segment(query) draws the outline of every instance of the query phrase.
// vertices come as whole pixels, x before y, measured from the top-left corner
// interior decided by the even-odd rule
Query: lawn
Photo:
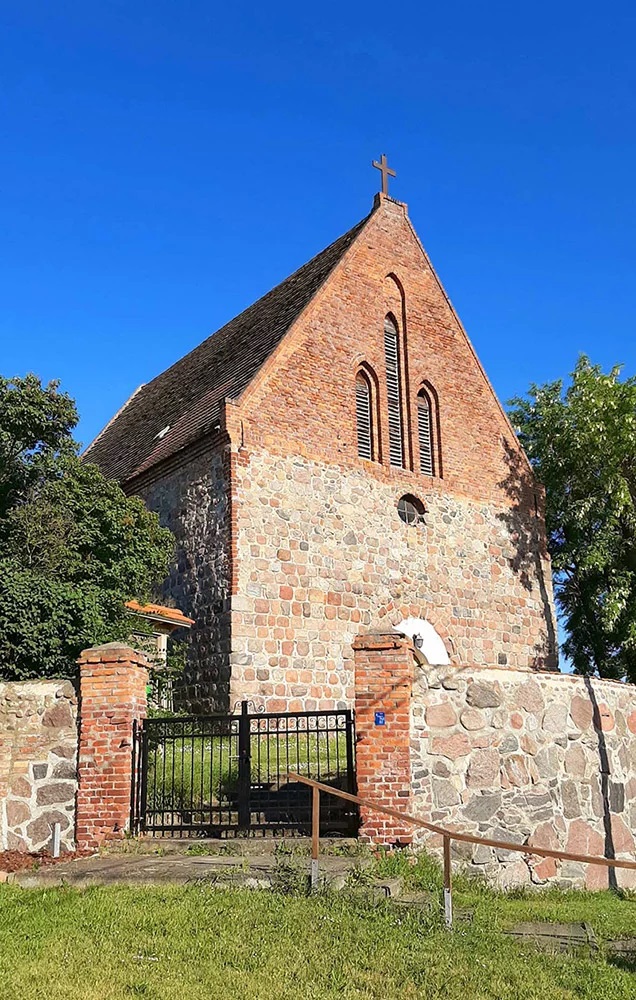
[[[178,888],[117,888],[24,890],[8,885],[0,886],[0,995],[25,1000],[125,1000],[134,996],[162,1000],[268,1000],[279,997],[328,998],[507,1000],[625,1000],[636,996],[636,977],[627,969],[612,965],[603,956],[602,943],[610,937],[636,936],[636,902],[608,894],[546,892],[527,896],[495,894],[459,879],[455,904],[473,909],[472,923],[458,922],[451,933],[441,925],[437,908],[432,916],[406,912],[388,902],[374,905],[346,894],[290,895],[245,890],[223,891],[195,885]],[[602,947],[598,957],[542,954],[503,935],[500,929],[518,920],[589,921]],[[389,858],[379,864],[384,874],[405,873],[413,886],[437,886],[440,877],[429,861],[410,867],[407,860]]]

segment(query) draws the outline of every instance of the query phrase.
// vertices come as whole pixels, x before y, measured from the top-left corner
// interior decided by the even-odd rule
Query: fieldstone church
[[[139,388],[91,445],[85,456],[132,493],[140,495],[177,537],[177,554],[165,592],[195,621],[183,696],[194,710],[228,710],[242,698],[273,711],[336,708],[353,701],[353,643],[361,633],[389,630],[410,617],[430,623],[454,666],[557,669],[550,563],[546,550],[542,491],[460,322],[409,220],[406,205],[388,196],[385,183],[368,216],[161,375]]]

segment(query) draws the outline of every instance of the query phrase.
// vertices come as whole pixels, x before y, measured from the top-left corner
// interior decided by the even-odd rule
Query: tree
[[[78,448],[72,437],[72,432],[79,420],[74,402],[68,394],[59,392],[59,382],[53,381],[43,388],[39,379],[31,374],[22,379],[7,379],[0,377],[0,526],[9,509],[26,495],[30,487],[54,472],[57,460],[77,454]]]
[[[125,601],[135,598],[144,602],[165,576],[173,547],[173,537],[137,497],[127,497],[116,482],[106,480],[96,466],[81,462],[72,432],[78,420],[74,402],[54,381],[43,387],[35,375],[20,379],[0,379],[0,675],[7,679],[72,675],[77,654],[87,646],[126,637],[130,627]]]
[[[549,551],[552,555],[556,597],[567,634],[563,649],[577,672],[636,681],[636,378],[621,379],[621,367],[615,367],[607,374],[581,355],[566,389],[562,379],[542,386],[532,385],[526,397],[511,400],[511,420],[538,476],[546,487],[546,521]]]

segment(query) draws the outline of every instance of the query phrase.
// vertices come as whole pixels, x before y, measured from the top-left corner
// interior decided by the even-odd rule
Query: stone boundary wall
[[[73,850],[74,842],[77,753],[78,743],[76,692],[71,682],[60,680],[36,680],[38,681],[0,683],[0,850],[36,851],[51,847],[53,823],[61,823],[61,849]]]
[[[491,838],[533,844],[579,853],[634,859],[636,819],[636,687],[577,676],[492,668],[475,669],[415,667],[411,720],[412,810],[418,816],[438,824]],[[605,868],[547,859],[525,860],[523,855],[482,846],[455,843],[455,857],[501,886],[539,884],[552,880],[574,887],[602,888],[610,885],[636,886],[636,872],[616,870],[616,878]],[[430,841],[425,831],[417,831],[416,841]]]

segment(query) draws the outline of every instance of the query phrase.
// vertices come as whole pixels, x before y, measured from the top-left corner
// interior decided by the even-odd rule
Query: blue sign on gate
[[[375,711],[375,726],[385,726],[385,712],[381,711]]]

